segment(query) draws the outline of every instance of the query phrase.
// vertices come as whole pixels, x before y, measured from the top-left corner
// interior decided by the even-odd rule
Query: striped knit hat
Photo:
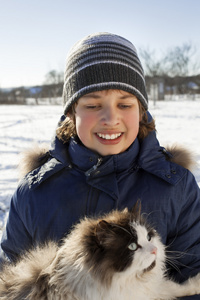
[[[146,90],[143,70],[135,48],[131,42],[120,36],[108,33],[97,33],[88,36],[75,44],[69,53],[67,59],[64,81],[63,95],[64,99],[64,113],[66,114],[72,105],[74,103],[81,97],[89,92],[111,89],[120,89],[134,94],[146,109],[148,108],[148,100]]]

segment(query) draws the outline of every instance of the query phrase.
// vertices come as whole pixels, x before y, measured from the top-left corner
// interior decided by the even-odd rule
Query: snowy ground
[[[62,105],[42,105],[36,106],[32,105],[20,106],[11,105],[7,106],[1,105],[0,108],[0,235],[9,207],[10,199],[17,186],[18,176],[17,166],[20,158],[20,152],[30,147],[37,142],[49,144],[57,123],[62,113]],[[150,111],[155,118],[158,136],[160,143],[164,146],[177,143],[189,148],[195,153],[198,165],[194,171],[198,184],[200,185],[200,98],[195,101],[182,99],[175,101],[167,101],[157,102],[155,106],[150,100]]]

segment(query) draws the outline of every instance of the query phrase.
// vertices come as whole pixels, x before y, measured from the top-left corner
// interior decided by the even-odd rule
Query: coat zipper
[[[98,158],[97,164],[95,165],[87,171],[86,170],[85,174],[88,178],[94,170],[95,171],[101,164],[103,160],[102,158]]]

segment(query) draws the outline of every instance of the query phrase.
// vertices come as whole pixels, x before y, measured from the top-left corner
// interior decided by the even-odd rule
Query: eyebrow
[[[133,98],[138,98],[136,96],[132,95],[124,95],[118,98],[120,99],[124,99]]]

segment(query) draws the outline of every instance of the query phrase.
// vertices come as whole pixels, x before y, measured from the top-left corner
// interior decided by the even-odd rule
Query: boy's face
[[[104,91],[93,92],[85,95],[79,99],[75,110],[76,130],[78,137],[86,147],[98,153],[103,156],[117,154],[125,151],[133,142],[137,136],[139,129],[139,124],[140,118],[138,101],[135,96],[127,92],[120,90],[102,90]]]

